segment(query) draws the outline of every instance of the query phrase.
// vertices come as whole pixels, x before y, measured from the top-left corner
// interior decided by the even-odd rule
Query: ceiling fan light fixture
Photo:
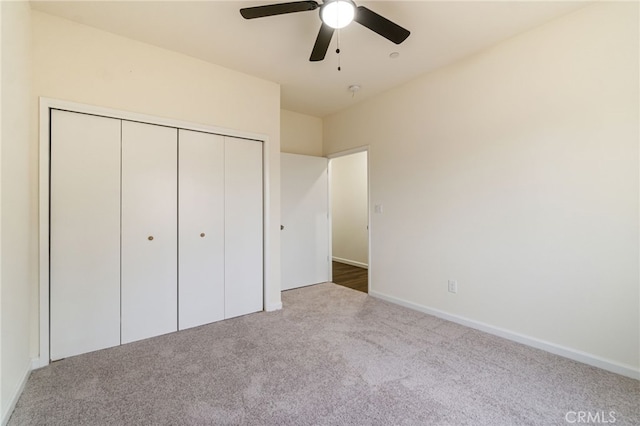
[[[324,23],[330,27],[336,29],[344,28],[354,20],[355,14],[355,4],[350,0],[331,0],[325,2],[322,6],[320,12],[321,18]]]

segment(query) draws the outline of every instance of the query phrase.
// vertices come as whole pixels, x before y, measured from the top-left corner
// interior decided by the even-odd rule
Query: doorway
[[[369,249],[368,150],[364,148],[330,156],[329,165],[329,182],[331,225],[332,279],[334,283],[367,293],[369,289],[370,262]]]

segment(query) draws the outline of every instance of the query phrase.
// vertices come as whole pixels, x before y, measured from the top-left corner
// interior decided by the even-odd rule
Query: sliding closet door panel
[[[224,138],[218,135],[184,130],[179,130],[179,238],[179,277],[178,281],[179,295],[179,330],[224,319]]]
[[[122,344],[170,332],[177,330],[177,129],[132,122],[122,121],[122,259]]]
[[[263,306],[263,211],[262,146],[261,142],[225,137],[225,299],[225,316],[229,318],[262,310]]]
[[[50,294],[50,356],[52,360],[118,345],[120,341],[120,120],[54,110],[51,115]]]

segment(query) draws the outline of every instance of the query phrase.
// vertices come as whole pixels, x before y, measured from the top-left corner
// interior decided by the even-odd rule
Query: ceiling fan
[[[354,21],[384,37],[396,44],[400,44],[410,35],[410,31],[400,26],[363,6],[356,6],[352,0],[325,0],[320,4],[313,0],[306,0],[244,8],[240,9],[241,15],[246,19],[251,19],[320,9],[320,16],[322,23],[310,57],[310,61],[320,61],[324,59],[335,30],[342,28]]]

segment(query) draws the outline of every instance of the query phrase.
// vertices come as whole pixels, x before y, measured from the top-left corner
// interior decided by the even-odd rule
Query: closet
[[[51,109],[50,212],[50,356],[52,360],[114,346],[253,312],[263,310],[263,213],[262,142],[190,130]]]

